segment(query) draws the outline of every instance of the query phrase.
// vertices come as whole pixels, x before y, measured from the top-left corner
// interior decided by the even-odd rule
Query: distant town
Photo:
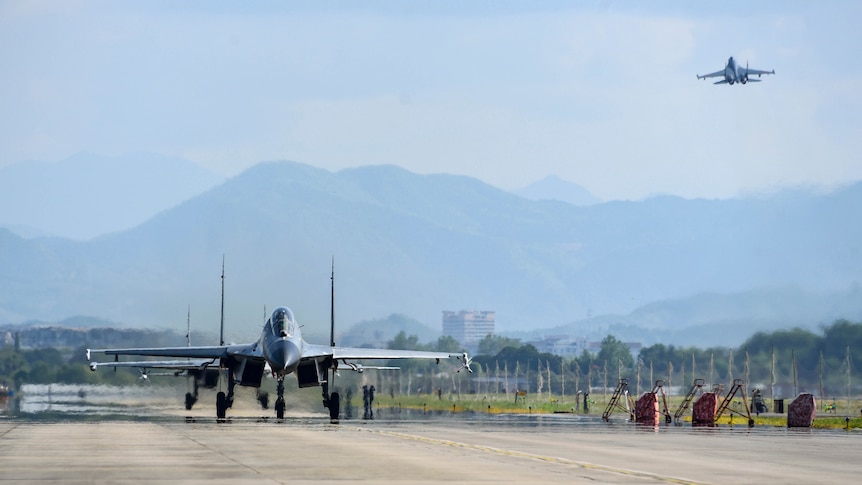
[[[474,353],[478,351],[478,343],[488,335],[495,335],[495,325],[496,311],[460,310],[462,311],[443,311],[442,322],[442,334],[453,338],[467,350]],[[576,338],[569,335],[548,335],[536,340],[530,340],[524,343],[534,346],[539,352],[553,354],[561,357],[572,358],[587,352],[597,354],[601,348],[601,341],[589,341],[585,338]],[[642,347],[640,342],[624,342],[633,356],[637,357]]]

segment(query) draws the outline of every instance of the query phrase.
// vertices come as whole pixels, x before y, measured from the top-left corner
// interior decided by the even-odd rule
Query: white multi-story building
[[[463,310],[458,312],[450,311],[443,311],[443,335],[447,335],[452,337],[464,346],[475,346],[481,340],[490,334],[494,335],[495,329],[495,311],[469,311]]]

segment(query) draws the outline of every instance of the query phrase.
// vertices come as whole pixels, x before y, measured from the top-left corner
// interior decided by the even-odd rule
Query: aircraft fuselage
[[[296,323],[291,310],[285,307],[279,307],[273,312],[272,317],[267,321],[261,336],[260,343],[263,357],[269,365],[274,375],[280,377],[293,373],[296,369],[302,356],[303,341],[299,327]]]
[[[728,84],[732,85],[736,82],[744,78],[740,76],[740,73],[738,72],[736,63],[732,56],[728,61],[727,65],[725,69],[725,79]],[[741,82],[745,83],[745,80],[741,81]]]

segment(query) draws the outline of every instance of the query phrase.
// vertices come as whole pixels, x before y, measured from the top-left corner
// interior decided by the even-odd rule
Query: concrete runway
[[[111,482],[336,483],[356,481],[379,483],[735,483],[858,483],[862,474],[862,432],[741,427],[696,430],[688,426],[639,427],[629,423],[605,423],[591,417],[534,415],[530,416],[419,417],[406,419],[351,420],[332,426],[325,417],[296,417],[283,421],[237,418],[225,423],[199,417],[193,422],[174,416],[132,420],[61,419],[52,422],[14,419],[0,419],[0,480],[74,483]]]

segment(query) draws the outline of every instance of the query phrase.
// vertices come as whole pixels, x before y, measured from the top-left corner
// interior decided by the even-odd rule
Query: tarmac
[[[693,428],[689,425],[644,427],[626,422],[603,423],[599,417],[544,415],[378,417],[374,420],[345,420],[332,425],[324,415],[290,417],[282,421],[242,416],[220,423],[213,418],[167,415],[138,418],[0,418],[0,480],[14,482],[101,483],[334,483],[357,482],[380,483],[722,483],[858,483],[862,470],[859,454],[862,433],[851,431],[745,427]]]

